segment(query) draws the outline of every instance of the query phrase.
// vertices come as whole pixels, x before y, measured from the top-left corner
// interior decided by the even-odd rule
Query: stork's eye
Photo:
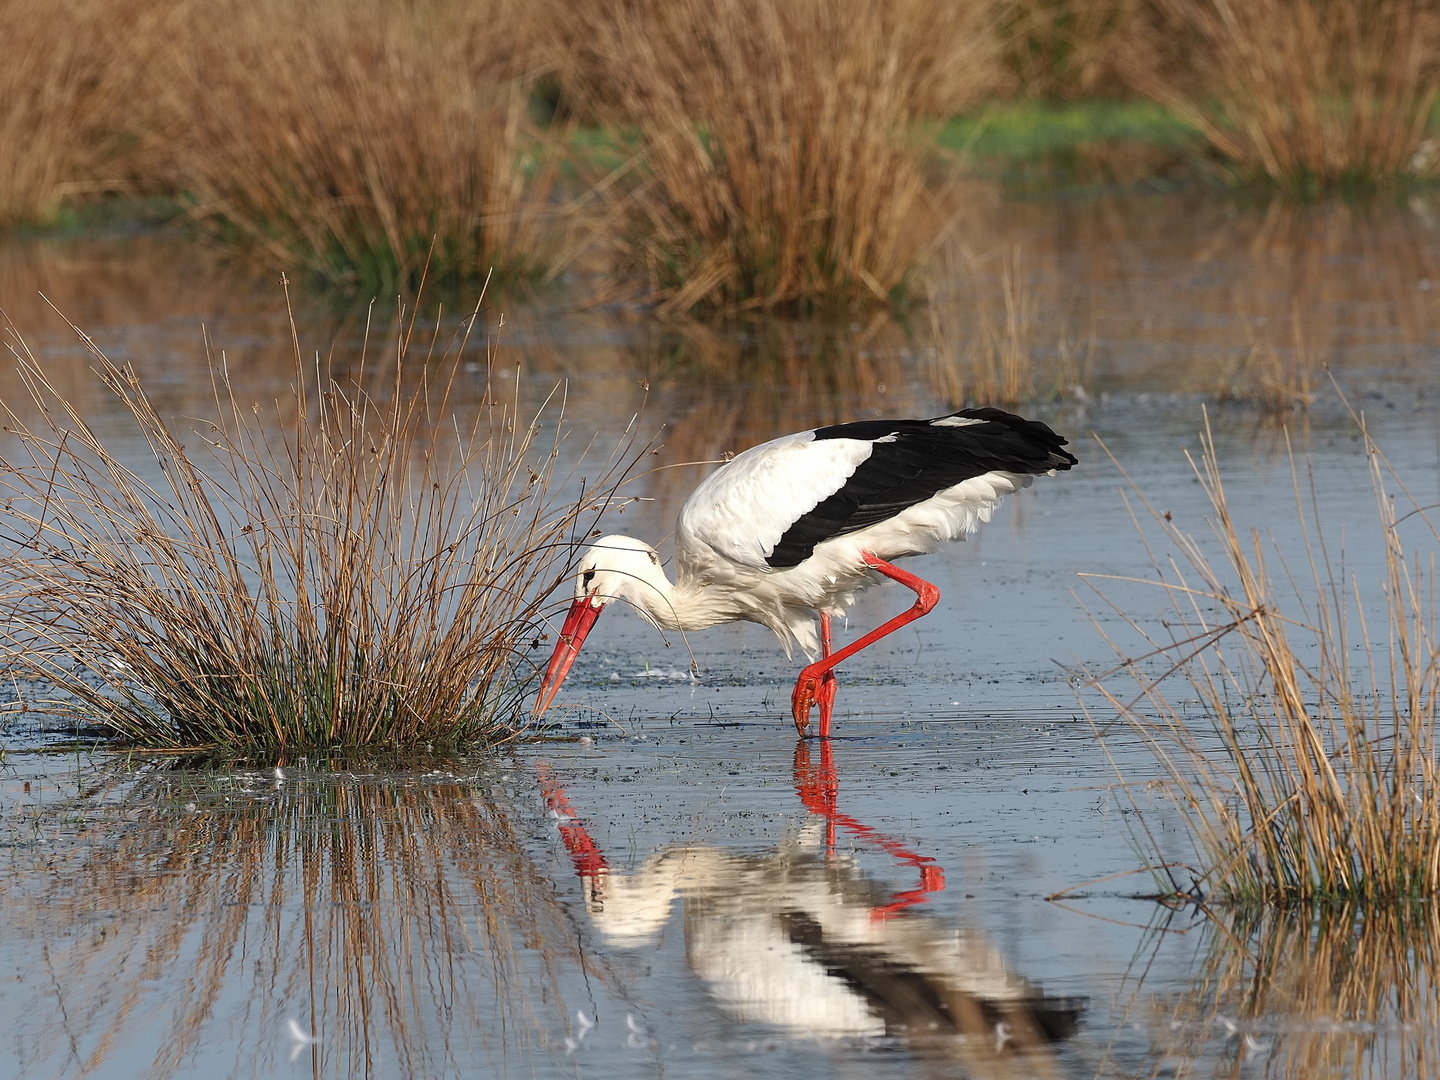
[[[595,575],[595,571],[593,568],[585,571],[582,576],[582,587],[587,588],[589,587]]]

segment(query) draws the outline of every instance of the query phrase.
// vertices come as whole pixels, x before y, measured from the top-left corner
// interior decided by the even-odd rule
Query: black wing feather
[[[817,429],[814,439],[851,439],[874,442],[872,454],[837,491],[791,524],[766,561],[776,569],[795,566],[810,556],[819,542],[882,522],[958,483],[997,470],[1031,476],[1070,468],[1079,461],[1063,448],[1068,442],[1042,422],[1028,420],[997,408],[968,409],[929,420],[887,420],[854,422]],[[936,426],[952,416],[982,422],[960,426]]]

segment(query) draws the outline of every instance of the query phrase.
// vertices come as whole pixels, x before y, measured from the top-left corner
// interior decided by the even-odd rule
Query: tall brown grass
[[[1202,892],[1236,901],[1398,900],[1433,896],[1440,888],[1440,762],[1436,756],[1440,719],[1440,638],[1436,637],[1435,558],[1440,535],[1365,432],[1365,448],[1375,502],[1374,525],[1384,550],[1369,581],[1346,563],[1309,511],[1300,467],[1295,468],[1295,516],[1305,538],[1296,563],[1268,555],[1259,528],[1245,528],[1231,515],[1213,441],[1207,427],[1195,473],[1209,500],[1220,559],[1137,493],[1169,555],[1155,541],[1151,583],[1166,598],[1159,631],[1106,596],[1104,601],[1143,642],[1140,655],[1110,632],[1121,665],[1093,682],[1107,706],[1151,747],[1168,780],[1170,796],[1194,833]],[[1098,591],[1103,578],[1083,575]]]
[[[613,216],[620,226],[624,261],[641,275],[662,309],[773,307],[800,304],[887,304],[940,227],[929,211],[922,166],[927,143],[915,122],[929,118],[938,94],[952,107],[975,100],[993,85],[998,68],[991,4],[978,0],[939,5],[920,0],[831,4],[818,0],[740,0],[723,4],[649,1],[633,4],[595,2],[572,5],[556,13],[556,34],[580,85],[607,88],[600,105],[622,145],[633,147],[634,180]]]
[[[951,405],[994,404],[1013,407],[1041,396],[1051,397],[1078,389],[1085,357],[1077,357],[1064,333],[1055,344],[1051,361],[1043,359],[1036,316],[1039,300],[1023,250],[1017,245],[983,258],[953,244],[947,245],[940,271],[927,283],[932,342],[928,375],[937,395]]]
[[[18,1],[0,5],[0,41],[5,41],[5,61],[0,66],[0,207],[0,228],[28,222],[51,223],[66,203],[88,195],[127,190],[126,163],[136,142],[130,122],[157,13],[153,5],[137,0],[56,0],[44,3]]]
[[[521,272],[544,261],[540,222],[557,173],[528,117],[526,5],[505,1],[422,0],[406,5],[351,0],[179,0],[168,14],[162,30],[176,44],[160,56],[147,78],[149,137],[164,145],[169,183],[194,202],[190,213],[226,240],[240,241],[278,268],[305,269],[329,279],[381,286],[415,281],[428,263],[431,275],[483,278],[490,268]]]
[[[1184,37],[1177,30],[1164,5],[1153,0],[1015,0],[1004,8],[1003,31],[1005,67],[1013,73],[1016,93],[1046,100],[1092,98],[1124,99],[1134,95],[1136,85],[1164,73],[1171,84],[1193,92],[1196,88]]]
[[[602,463],[579,502],[555,494],[560,416],[550,402],[527,418],[517,397],[505,402],[487,382],[485,406],[467,418],[450,406],[474,315],[449,343],[416,337],[414,319],[402,325],[390,363],[361,354],[350,371],[330,373],[317,356],[307,364],[296,339],[293,393],[267,416],[232,384],[223,353],[211,356],[216,410],[189,434],[176,433],[129,367],[114,363],[87,340],[98,375],[134,424],[131,442],[148,449],[148,463],[109,447],[48,379],[44,367],[12,328],[9,342],[31,394],[30,411],[6,407],[9,444],[0,463],[0,609],[5,613],[0,643],[14,692],[9,708],[53,713],[149,746],[208,746],[273,753],[342,745],[451,744],[508,737],[527,681],[526,654],[542,638],[541,604],[566,571],[567,557],[588,532],[623,459]]]
[[[1440,10],[1426,0],[1156,0],[1180,36],[1190,44],[1199,87],[1177,85],[1158,70],[1137,82],[1203,132],[1215,148],[1243,172],[1302,188],[1404,175],[1432,176],[1440,169],[1440,154],[1425,132],[1440,84]]]
[[[100,769],[85,768],[82,795],[37,800],[33,811],[10,818],[13,860],[1,885],[8,956],[29,981],[43,971],[55,991],[29,998],[37,1021],[25,1048],[29,1068],[106,1072],[140,1059],[147,1077],[187,1076],[222,1053],[239,1072],[267,1073],[288,1066],[318,1077],[451,1075],[470,1064],[533,1057],[570,1024],[561,990],[577,970],[603,986],[604,968],[577,953],[574,929],[551,884],[527,853],[528,828],[504,779],[450,760],[389,764],[370,759],[333,760],[323,771],[186,770],[164,759],[113,759]],[[313,1045],[291,1043],[290,1022],[316,1038]]]

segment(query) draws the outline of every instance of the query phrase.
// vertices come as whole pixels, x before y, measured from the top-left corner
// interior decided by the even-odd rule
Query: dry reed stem
[[[1211,529],[1223,558],[1214,564],[1202,545],[1133,490],[1171,551],[1163,560],[1152,548],[1153,578],[1135,579],[1162,589],[1167,603],[1162,636],[1101,592],[1102,576],[1082,575],[1110,609],[1146,643],[1143,656],[1108,634],[1122,663],[1090,684],[1152,750],[1171,783],[1171,796],[1191,825],[1205,874],[1204,888],[1227,899],[1284,902],[1342,898],[1391,900],[1432,895],[1440,886],[1440,805],[1435,754],[1440,662],[1433,591],[1435,530],[1367,434],[1365,443],[1385,556],[1381,581],[1348,580],[1335,566],[1319,521],[1307,515],[1300,468],[1294,462],[1295,512],[1304,536],[1304,561],[1298,569],[1281,557],[1273,568],[1258,530],[1245,531],[1231,516],[1208,423],[1195,471],[1212,505]],[[1377,584],[1384,596],[1383,644],[1377,646],[1366,624],[1366,597]],[[1402,541],[1402,525],[1429,538],[1417,552]],[[1407,513],[1397,510],[1392,484],[1410,504]],[[1198,699],[1201,723],[1183,697]],[[1133,695],[1117,684],[1124,676],[1134,681]],[[1185,690],[1179,701],[1171,688],[1176,679]]]
[[[623,145],[638,136],[637,169],[625,196],[623,260],[640,273],[663,311],[809,304],[886,305],[937,232],[920,167],[926,144],[914,128],[929,103],[934,78],[959,84],[947,94],[974,100],[994,78],[993,7],[983,0],[937,5],[920,0],[832,5],[819,0],[739,0],[721,5],[651,0],[638,4],[588,3],[571,6],[557,22],[557,36],[580,85],[606,87],[598,106]]]
[[[578,502],[556,500],[559,410],[549,401],[527,422],[518,397],[506,403],[487,385],[487,405],[467,420],[455,414],[449,400],[476,313],[441,353],[402,321],[392,367],[369,370],[363,353],[353,379],[330,376],[317,357],[307,364],[296,339],[293,398],[277,404],[273,422],[236,395],[222,355],[212,357],[216,416],[196,423],[204,454],[188,450],[159,413],[130,367],[114,364],[85,338],[100,378],[128,411],[153,458],[153,468],[119,458],[47,379],[44,369],[12,327],[11,343],[39,418],[28,424],[6,409],[13,450],[1,461],[0,602],[6,616],[0,642],[17,693],[9,708],[53,713],[142,744],[282,752],[325,746],[447,744],[509,737],[526,684],[526,652],[542,639],[541,609],[629,463],[622,443]]]

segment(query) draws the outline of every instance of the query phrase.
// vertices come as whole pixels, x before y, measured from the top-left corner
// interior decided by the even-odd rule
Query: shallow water
[[[1142,573],[1148,561],[1098,437],[1159,509],[1202,536],[1207,506],[1182,451],[1196,448],[1206,404],[1234,515],[1296,552],[1292,479],[1282,426],[1258,406],[1256,347],[1325,359],[1420,504],[1440,503],[1440,416],[1435,309],[1440,255],[1427,206],[1253,211],[1187,199],[995,203],[976,215],[975,252],[939,297],[971,331],[984,310],[1003,322],[1005,266],[1026,290],[1025,340],[1062,392],[1024,410],[1067,434],[1083,465],[1013,498],[973,541],[915,564],[943,593],[936,612],[844,665],[831,751],[797,741],[787,703],[796,668],[756,626],[665,638],[625,611],[607,612],[556,704],[553,736],[491,757],[214,771],[172,760],[44,749],[54,735],[14,725],[0,736],[0,1076],[640,1076],[1427,1076],[1435,1070],[1437,932],[1433,918],[1226,923],[1136,898],[1156,887],[1137,867],[1137,818],[1116,787],[1117,770],[1137,791],[1146,826],[1178,862],[1191,856],[1144,749],[1117,728],[1098,740],[1071,677],[1115,662],[1082,603],[1109,633],[1125,629],[1075,575]],[[532,403],[567,379],[569,444],[611,441],[637,411],[668,464],[708,460],[784,431],[842,418],[941,412],[954,385],[952,358],[975,344],[916,325],[656,327],[620,312],[568,312],[554,295],[508,306],[499,360],[521,359],[519,394]],[[113,438],[124,438],[117,413],[87,387],[85,359],[34,290],[139,370],[176,417],[206,414],[201,323],[255,396],[280,394],[289,380],[288,333],[278,289],[245,269],[203,262],[170,238],[143,236],[0,249],[0,305]],[[1372,493],[1354,422],[1327,381],[1315,377],[1311,409],[1286,417],[1329,531],[1361,578],[1379,562]],[[701,466],[646,476],[618,526],[658,540]],[[305,347],[344,353],[362,336],[354,314],[297,302]],[[840,640],[906,605],[904,593],[879,588],[861,597]],[[1133,614],[1160,607],[1140,586],[1111,587]],[[477,345],[465,393],[484,396],[483,355]]]

